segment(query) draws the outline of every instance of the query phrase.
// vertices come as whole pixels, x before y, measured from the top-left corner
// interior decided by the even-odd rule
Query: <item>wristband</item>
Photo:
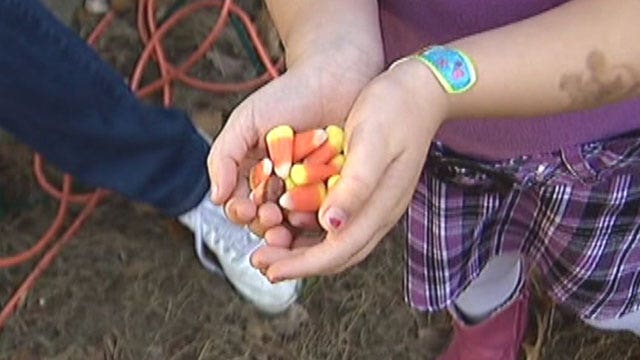
[[[415,58],[419,60],[429,68],[447,93],[453,94],[462,93],[470,89],[476,83],[476,74],[474,65],[468,56],[459,50],[443,46],[432,46],[417,54],[406,57],[392,64],[390,68],[392,68],[400,62]]]

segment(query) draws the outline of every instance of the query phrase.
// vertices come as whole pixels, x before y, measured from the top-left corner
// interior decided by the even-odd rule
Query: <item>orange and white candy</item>
[[[293,146],[293,155],[292,159],[294,163],[302,160],[308,155],[314,151],[318,148],[327,140],[328,136],[327,132],[323,129],[315,129],[299,133],[294,135]]]
[[[340,171],[334,165],[328,164],[315,164],[303,163],[301,164],[294,164],[291,169],[290,176],[291,180],[297,185],[305,185],[307,184],[325,181],[333,175],[335,175]]]
[[[270,130],[266,136],[266,143],[270,159],[273,163],[274,171],[281,179],[285,179],[289,176],[289,172],[293,161],[293,145],[294,131],[289,125],[280,125]]]
[[[339,127],[334,125],[330,125],[326,127],[327,136],[327,140],[318,148],[307,156],[304,160],[304,162],[312,164],[325,164],[342,152],[344,139],[344,131]]]
[[[293,211],[308,212],[317,211],[320,207],[326,196],[326,188],[324,183],[315,183],[307,185],[298,186],[284,193],[279,200],[279,204],[282,208]]]
[[[258,207],[267,202],[276,202],[284,210],[302,212],[314,212],[319,210],[328,192],[340,180],[340,173],[345,163],[344,132],[339,126],[330,125],[323,129],[314,129],[297,133],[289,125],[281,125],[273,128],[266,135],[266,143],[268,155],[254,166],[249,172],[250,198]],[[259,221],[255,221],[249,227],[254,232],[262,236],[265,230],[261,228]]]
[[[346,160],[346,157],[342,154],[338,154],[333,158],[329,161],[329,165],[333,166],[336,170],[339,173],[342,169]]]
[[[337,174],[332,176],[327,180],[327,190],[331,190],[339,180],[341,175]]]
[[[283,181],[285,181],[285,188],[286,190],[290,190],[296,187],[297,186],[293,180],[292,181],[291,177],[289,177]]]
[[[269,158],[265,158],[252,167],[249,174],[249,185],[251,190],[255,190],[259,184],[265,181],[272,174],[273,170],[273,163]]]
[[[255,204],[259,206],[263,204],[264,202],[265,193],[266,189],[266,181],[264,181],[260,183],[253,189],[252,189],[249,195],[249,199]]]

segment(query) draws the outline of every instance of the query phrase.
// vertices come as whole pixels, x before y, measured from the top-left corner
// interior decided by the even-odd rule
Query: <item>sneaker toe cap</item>
[[[289,280],[273,284],[268,281],[259,271],[252,268],[244,274],[243,281],[234,283],[236,290],[247,300],[256,306],[262,312],[269,314],[277,314],[285,311],[296,301],[299,295],[301,287],[301,280]]]

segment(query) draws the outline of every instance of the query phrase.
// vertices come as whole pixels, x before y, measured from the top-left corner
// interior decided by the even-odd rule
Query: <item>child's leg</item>
[[[440,360],[480,359],[517,359],[528,316],[526,289],[509,301],[509,290],[513,290],[515,275],[507,260],[488,261],[495,252],[518,251],[540,274],[541,283],[554,299],[584,318],[606,318],[630,311],[640,304],[639,260],[640,250],[638,239],[640,212],[640,138],[637,133],[592,144],[578,145],[554,152],[500,162],[480,163],[472,159],[461,158],[444,148],[436,146],[416,190],[409,212],[407,254],[408,264],[407,299],[412,306],[428,310],[437,310],[454,302],[453,313],[457,313],[452,342]],[[591,325],[639,332],[640,312]],[[478,274],[479,264],[487,264],[479,276],[460,294],[460,286],[467,286],[470,277]],[[508,188],[499,174],[506,175],[506,180],[527,185]]]
[[[179,215],[184,224],[194,232],[198,254],[203,254],[205,246],[215,254],[228,279],[243,296],[264,312],[275,313],[283,311],[298,297],[299,280],[271,284],[249,263],[249,256],[261,243],[244,228],[232,225],[227,220],[221,208],[212,204],[205,195],[210,186],[205,165],[209,146],[183,113],[142,104],[129,90],[122,79],[81,39],[63,25],[37,0],[1,0],[0,5],[0,125],[39,152],[62,169],[88,184],[116,191],[134,200],[146,202],[169,215]],[[212,271],[212,262],[202,261]]]
[[[640,310],[623,316],[619,318],[603,320],[585,320],[586,323],[592,326],[600,329],[607,330],[630,331],[634,333],[638,336],[640,336]]]
[[[196,131],[184,113],[145,105],[138,101],[123,81],[84,41],[57,20],[38,0],[6,0],[0,2],[0,126],[39,152],[48,160],[87,184],[113,190],[133,199],[151,204],[170,215],[180,214],[192,208],[200,202],[209,187],[205,164],[209,145]]]
[[[518,358],[519,349],[527,328],[528,320],[528,292],[523,288],[524,282],[520,257],[519,253],[511,252],[497,257],[489,261],[478,277],[465,290],[455,301],[455,306],[450,310],[454,316],[453,333],[452,339],[447,349],[438,359],[443,360],[462,360],[466,359],[499,360],[512,360]]]
[[[517,296],[521,290],[523,281],[522,278],[522,267],[519,253],[506,253],[495,258],[489,261],[478,277],[474,280],[456,300],[455,305],[458,311],[464,316],[466,320],[473,323],[478,322],[488,317],[497,309]]]
[[[520,345],[528,323],[528,292],[523,287],[520,253],[520,244],[525,236],[522,227],[512,228],[508,226],[521,202],[520,193],[484,182],[485,176],[476,170],[447,164],[447,154],[434,145],[431,156],[424,169],[407,216],[407,278],[405,284],[407,299],[410,305],[423,310],[436,311],[447,307],[454,316],[452,340],[438,360],[514,360],[519,358]],[[494,257],[497,252],[503,255]]]

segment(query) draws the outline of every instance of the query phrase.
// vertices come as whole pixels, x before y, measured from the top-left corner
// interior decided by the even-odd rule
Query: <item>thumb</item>
[[[238,183],[239,167],[251,148],[257,144],[259,137],[258,132],[251,117],[251,102],[245,102],[233,111],[228,120],[226,125],[215,140],[209,154],[207,162],[208,169],[211,182],[211,193],[212,199],[215,203],[220,204],[228,200],[236,188]]]
[[[359,209],[363,208],[378,184],[391,160],[388,150],[387,141],[383,131],[377,131],[373,121],[361,122],[353,128],[351,134],[347,134],[348,154],[338,182],[330,190],[319,212],[319,220],[322,227],[328,231],[337,231],[343,228]]]

